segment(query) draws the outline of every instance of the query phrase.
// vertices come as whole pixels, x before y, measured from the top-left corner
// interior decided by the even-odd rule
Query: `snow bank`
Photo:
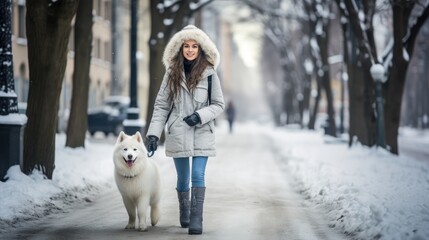
[[[324,137],[319,133],[276,129],[270,132],[277,149],[281,151],[282,159],[294,181],[296,189],[327,213],[331,227],[339,228],[345,233],[359,239],[429,239],[429,163],[394,155],[382,149],[355,146],[348,148],[347,144],[332,138]]]
[[[21,219],[32,219],[40,217],[56,211],[61,211],[68,205],[75,201],[91,201],[89,197],[93,196],[105,187],[114,184],[113,175],[113,164],[112,160],[113,148],[113,144],[99,144],[86,142],[86,148],[73,149],[65,147],[65,134],[58,134],[56,141],[56,157],[55,168],[52,180],[48,180],[41,172],[36,170],[32,174],[28,176],[22,173],[18,165],[11,167],[7,173],[8,180],[5,182],[0,182],[0,229],[5,229],[6,226],[15,226],[19,223]]]

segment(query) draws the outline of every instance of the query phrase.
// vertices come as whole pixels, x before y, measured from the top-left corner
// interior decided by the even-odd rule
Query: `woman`
[[[223,112],[225,106],[220,82],[215,70],[219,66],[220,57],[216,46],[204,32],[190,24],[174,35],[168,43],[164,51],[163,62],[166,68],[166,72],[155,102],[153,115],[147,133],[147,150],[152,154],[157,148],[158,141],[166,124],[167,126],[165,134],[166,138],[165,147],[166,155],[173,158],[177,174],[177,191],[180,213],[180,223],[183,228],[189,227],[188,234],[202,234],[202,218],[205,193],[205,170],[208,158],[216,155],[215,143],[215,130],[214,119]],[[190,167],[190,157],[192,161],[192,167]],[[191,200],[188,198],[191,190]],[[190,189],[190,178],[192,185]]]

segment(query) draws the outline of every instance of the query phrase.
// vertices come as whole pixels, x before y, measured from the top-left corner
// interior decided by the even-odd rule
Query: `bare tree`
[[[410,64],[405,85],[401,111],[401,125],[421,129],[425,129],[429,127],[428,123],[429,111],[429,82],[427,76],[429,76],[429,55],[427,54],[429,51],[429,43],[427,40],[429,37],[429,22],[426,22],[422,29],[420,31],[417,42],[415,44],[415,53],[410,60]]]
[[[27,174],[31,173],[34,168],[40,169],[51,180],[55,166],[55,139],[58,107],[62,83],[66,66],[67,56],[67,48],[71,27],[71,22],[77,10],[79,0],[59,1],[33,0],[26,2],[27,15],[26,16],[26,23],[28,46],[28,52],[30,83],[27,109],[28,123],[24,135],[24,158],[23,171]]]
[[[397,139],[400,120],[401,104],[404,87],[409,60],[413,53],[415,41],[420,30],[426,20],[429,16],[429,3],[422,5],[418,1],[396,0],[385,4],[390,4],[392,9],[393,29],[393,44],[388,47],[381,63],[385,66],[387,81],[383,87],[385,99],[385,129],[387,146],[392,153],[398,154],[398,144]],[[367,124],[363,127],[367,133],[367,141],[363,141],[362,143],[370,146],[375,144],[375,129],[373,117],[369,113],[373,112],[372,105],[374,97],[374,85],[369,73],[369,67],[378,61],[373,33],[372,19],[375,11],[375,1],[362,1],[362,5],[358,5],[355,0],[336,0],[342,14],[348,21],[352,33],[354,37],[348,41],[356,41],[361,68],[359,72],[362,74],[365,81],[363,85],[358,85],[363,93],[357,97],[368,99],[362,108],[365,118],[364,120]],[[363,12],[365,17],[363,22],[358,15],[359,6],[363,8]],[[357,118],[363,113],[358,112],[353,115],[351,111],[350,119],[354,116]],[[353,72],[349,72],[349,76],[354,76]],[[354,132],[351,132],[350,137],[353,137]],[[351,95],[351,109],[353,99]],[[360,26],[365,25],[365,30]],[[415,15],[411,14],[415,9]],[[351,125],[355,122],[350,121]],[[359,129],[355,126],[355,130]],[[361,141],[365,139],[358,139]]]
[[[281,115],[282,111],[281,101],[278,96],[282,96],[281,95],[282,90],[276,86],[280,85],[283,79],[283,72],[278,62],[280,62],[280,55],[277,49],[274,45],[271,40],[268,39],[266,35],[263,35],[263,40],[262,44],[264,47],[264,54],[270,57],[261,62],[261,70],[264,74],[264,78],[266,79],[265,84],[263,85],[266,92],[267,101],[271,109],[271,112],[276,126],[282,126],[282,119]]]
[[[312,48],[312,52],[317,82],[318,95],[316,98],[316,102],[314,105],[314,109],[310,119],[309,127],[314,128],[315,119],[318,111],[318,107],[321,91],[324,90],[327,103],[327,111],[328,115],[326,133],[327,135],[336,136],[336,128],[334,102],[330,78],[330,71],[328,59],[329,28],[332,2],[330,1],[309,1],[307,0],[303,2],[305,11],[307,14],[307,19],[311,35],[310,36],[310,45]]]
[[[281,108],[277,109],[278,108],[273,109],[274,113],[274,116],[281,116],[283,113],[286,117],[285,122],[286,124],[297,123],[302,124],[302,116],[298,96],[302,95],[300,76],[295,64],[296,63],[296,59],[292,44],[292,26],[290,20],[295,20],[296,16],[287,12],[286,10],[282,9],[282,0],[274,0],[261,2],[257,2],[249,0],[242,0],[246,5],[253,9],[256,14],[255,18],[263,24],[264,30],[264,34],[276,48],[280,58],[278,63],[281,67],[283,74],[283,79],[280,83],[278,94],[282,100],[281,103]],[[283,123],[277,120],[278,123],[285,124]]]
[[[384,86],[386,102],[385,103],[385,114],[386,142],[392,153],[398,154],[398,132],[400,121],[401,103],[406,79],[406,75],[409,64],[409,60],[413,54],[414,48],[418,33],[429,16],[429,3],[422,5],[417,1],[396,0],[391,2],[393,14],[393,31],[394,43],[390,52],[384,58],[384,65],[388,67],[388,80]],[[413,15],[413,9],[418,11]]]
[[[150,0],[151,18],[151,33],[149,41],[150,57],[149,69],[150,69],[148,105],[146,117],[146,123],[149,124],[151,120],[153,112],[153,108],[155,101],[165,70],[162,61],[162,57],[165,46],[174,33],[189,23],[190,18],[197,12],[205,6],[214,0],[190,0],[176,1],[154,0]],[[147,133],[147,127],[144,132]]]
[[[344,35],[343,36],[346,40],[346,44],[344,44],[344,57],[347,68],[348,75],[349,109],[349,145],[353,145],[353,139],[357,138],[360,143],[369,146],[375,145],[376,136],[374,107],[373,107],[375,99],[374,94],[374,84],[369,72],[370,67],[377,61],[377,54],[375,50],[375,42],[373,38],[373,26],[372,21],[375,10],[375,0],[360,1],[361,5],[357,5],[354,0],[336,0],[338,6],[343,19],[348,19],[342,23]],[[365,17],[361,20],[358,15],[361,8]],[[365,26],[365,31],[361,26]]]
[[[292,123],[288,118],[296,113],[300,114],[298,119],[302,119],[305,104],[309,96],[312,76],[315,76],[316,80],[318,93],[315,99],[309,124],[309,128],[313,130],[318,110],[322,89],[325,93],[328,109],[327,134],[336,136],[335,112],[334,108],[332,91],[330,80],[328,57],[328,43],[331,1],[295,1],[296,9],[302,8],[302,11],[289,12],[281,7],[286,2],[281,0],[267,1],[263,3],[249,0],[243,0],[246,4],[259,13],[259,17],[264,24],[265,29],[265,33],[272,41],[278,49],[281,59],[280,63],[283,68],[285,77],[283,86],[285,111],[288,117],[287,123]],[[291,20],[301,24],[301,30],[305,36],[303,39],[309,48],[300,51],[311,53],[311,57],[300,57],[298,63],[296,55],[297,44],[291,44],[297,40],[293,38],[294,33],[291,29],[290,25]],[[303,69],[305,65],[313,65],[312,71],[318,74],[313,74]],[[310,60],[311,64],[306,63]]]
[[[74,30],[75,46],[73,85],[70,116],[68,121],[66,146],[74,148],[79,147],[85,147],[85,139],[87,128],[87,112],[88,104],[89,84],[90,80],[89,76],[92,44],[92,32],[93,18],[92,13],[93,5],[93,1],[80,1],[77,11]]]

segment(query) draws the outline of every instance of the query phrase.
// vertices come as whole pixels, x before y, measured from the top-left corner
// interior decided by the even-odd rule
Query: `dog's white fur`
[[[152,160],[147,157],[147,152],[144,146],[141,135],[139,132],[131,136],[127,135],[122,131],[118,136],[114,151],[115,180],[120,193],[129,216],[129,222],[124,229],[135,229],[136,217],[136,211],[139,221],[138,230],[143,231],[147,231],[146,219],[149,206],[150,206],[150,215],[152,227],[156,225],[160,217],[160,177],[158,167]]]

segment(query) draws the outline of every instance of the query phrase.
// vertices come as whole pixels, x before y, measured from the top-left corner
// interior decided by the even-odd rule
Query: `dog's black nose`
[[[132,159],[133,156],[130,154],[127,156],[129,160],[133,160]]]

